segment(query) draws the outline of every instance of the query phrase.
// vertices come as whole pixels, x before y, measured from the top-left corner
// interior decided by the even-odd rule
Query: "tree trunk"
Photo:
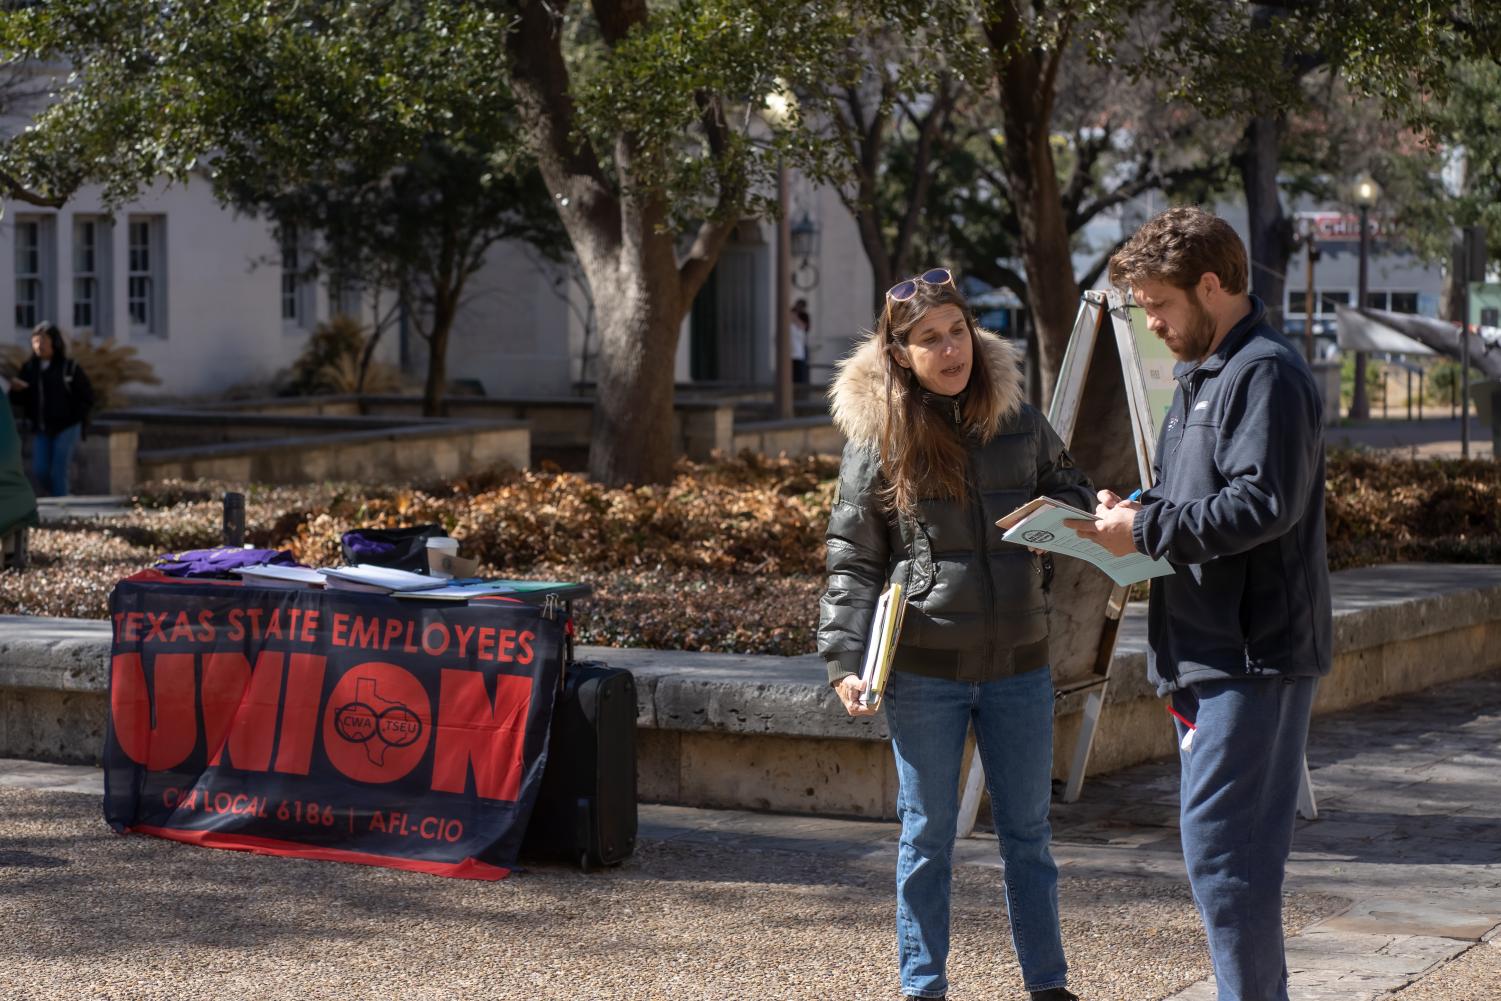
[[[1000,157],[1017,216],[1020,251],[1027,281],[1027,299],[1040,362],[1042,409],[1048,409],[1079,306],[1079,291],[1073,271],[1070,239],[1055,162],[1049,142],[1059,53],[1021,46],[1020,14],[1014,4],[1000,4],[998,19],[987,27],[993,51],[1006,54],[997,67],[1004,122],[1004,142]],[[1070,448],[1080,467],[1090,474],[1096,485],[1128,492],[1133,481],[1134,457],[1131,422],[1109,328],[1101,334],[1091,370],[1091,386],[1110,385],[1110,392],[1096,391],[1082,402],[1077,431]],[[1054,607],[1050,620],[1050,654],[1058,679],[1069,683],[1093,676],[1105,624],[1105,606],[1112,589],[1108,578],[1086,570],[1079,561],[1061,560],[1053,585]],[[1066,37],[1052,43],[1065,46]]]
[[[1026,356],[1027,372],[1026,387],[1028,402],[1040,409],[1044,408],[1043,397],[1043,383],[1041,369],[1039,339],[1026,314],[1019,314],[1020,318],[1019,324],[1026,339]]]
[[[878,209],[873,206],[863,207],[855,213],[858,234],[870,266],[873,280],[872,289],[874,311],[878,313],[883,309],[885,293],[895,282],[893,265],[888,253],[882,233]]]
[[[507,35],[510,78],[529,140],[593,295],[599,338],[589,458],[590,477],[607,485],[665,483],[671,479],[673,463],[673,385],[678,336],[685,312],[718,257],[731,228],[726,221],[702,228],[680,269],[674,235],[668,231],[668,207],[648,192],[634,189],[630,179],[639,148],[630,134],[617,136],[611,160],[617,183],[610,182],[593,147],[577,138],[569,73],[561,53],[560,7],[531,0],[515,5],[516,28]],[[608,18],[594,5],[607,41],[616,45],[645,15],[645,4],[608,5]]]
[[[1078,308],[1079,290],[1073,276],[1070,241],[1062,206],[1055,165],[1048,139],[1049,121],[1038,116],[1039,109],[1034,102],[1024,107],[1008,99],[1006,109],[1004,167],[1017,211],[1021,254],[1027,278],[1027,299],[1038,344],[1043,408],[1048,407]]]
[[[596,364],[596,396],[592,421],[588,468],[592,479],[610,486],[669,482],[675,458],[673,430],[674,375],[679,332],[693,292],[684,288],[673,238],[658,227],[664,211],[660,205],[638,205],[625,198],[621,215],[625,237],[619,245],[579,255],[593,292],[600,340]]]
[[[384,329],[378,322],[372,329],[361,354],[358,372],[356,390],[357,394],[363,394],[373,357]]]
[[[458,291],[443,291],[434,295],[434,307],[432,327],[428,338],[429,354],[423,401],[423,417],[443,417],[446,383],[446,350],[458,303]]]
[[[986,30],[993,51],[997,53],[996,69],[1003,120],[1004,141],[999,154],[1016,213],[1021,256],[1027,281],[1027,301],[1031,312],[1034,336],[1038,339],[1043,408],[1049,406],[1077,309],[1079,292],[1073,273],[1070,239],[1050,138],[1058,69],[1067,35],[1051,40],[1054,50],[1034,48],[1028,40],[1017,5],[1002,4]]]
[[[1443,276],[1440,295],[1441,301],[1440,315],[1444,318],[1456,323],[1465,323],[1464,306],[1465,279],[1467,268],[1465,242],[1462,235],[1452,243],[1449,265]]]
[[[1286,127],[1285,115],[1252,116],[1245,130],[1246,149],[1239,166],[1247,202],[1250,268],[1249,286],[1266,304],[1269,322],[1279,330],[1282,326],[1286,269],[1294,248],[1293,227],[1283,211],[1278,185],[1281,143]]]
[[[669,482],[675,455],[673,432],[674,363],[683,310],[676,304],[676,273],[649,275],[639,266],[623,269],[612,285],[595,285],[600,344],[588,466],[591,478],[609,486]]]

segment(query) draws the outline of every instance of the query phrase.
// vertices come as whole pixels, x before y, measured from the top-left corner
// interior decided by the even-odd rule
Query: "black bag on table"
[[[631,672],[592,661],[568,664],[554,711],[543,778],[521,850],[523,858],[577,862],[583,869],[620,863],[634,852],[637,830],[636,773],[636,693]]]
[[[368,564],[420,573],[428,573],[427,541],[431,538],[448,536],[440,525],[429,524],[414,527],[385,529],[363,528],[345,532],[341,537],[342,556],[347,565]]]

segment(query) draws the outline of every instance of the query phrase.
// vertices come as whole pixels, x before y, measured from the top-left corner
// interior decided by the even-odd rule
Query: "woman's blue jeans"
[[[33,471],[40,486],[52,496],[59,497],[69,494],[69,473],[72,454],[81,436],[82,424],[75,424],[55,434],[36,434],[33,444]]]
[[[1049,852],[1052,744],[1054,701],[1050,670],[1046,668],[987,683],[958,682],[898,672],[889,681],[884,701],[899,778],[898,810],[902,827],[897,870],[897,927],[902,991],[909,996],[936,998],[947,994],[946,963],[949,947],[951,860],[956,832],[961,768],[967,728],[973,723],[990,796],[1004,867],[1004,890],[1014,944],[1027,991],[1065,986],[1067,971],[1059,924],[1056,866]]]

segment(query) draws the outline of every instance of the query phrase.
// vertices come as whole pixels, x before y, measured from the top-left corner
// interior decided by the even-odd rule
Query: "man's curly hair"
[[[1124,291],[1145,281],[1163,282],[1184,290],[1195,286],[1206,272],[1216,274],[1223,289],[1235,295],[1247,290],[1248,268],[1245,247],[1235,230],[1222,219],[1198,207],[1180,207],[1168,210],[1150,219],[1112,257],[1109,264],[1109,279],[1112,285]]]

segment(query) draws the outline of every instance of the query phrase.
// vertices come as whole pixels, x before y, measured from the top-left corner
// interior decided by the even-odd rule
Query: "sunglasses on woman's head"
[[[935,268],[927,271],[918,276],[900,282],[890,288],[886,294],[888,300],[896,302],[904,302],[914,297],[920,283],[932,286],[939,286],[953,283],[953,276],[947,268]]]

